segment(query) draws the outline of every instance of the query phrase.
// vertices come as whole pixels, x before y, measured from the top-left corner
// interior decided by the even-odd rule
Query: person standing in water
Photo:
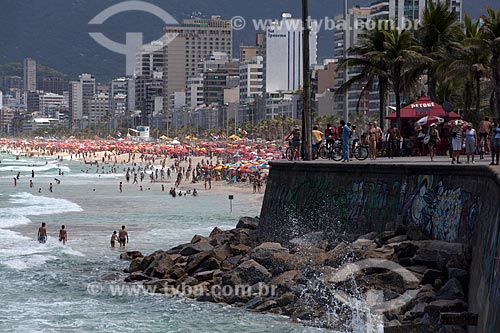
[[[118,239],[118,236],[116,231],[113,231],[113,234],[111,236],[111,241],[110,239],[111,247],[113,248],[115,247],[115,243]]]
[[[41,227],[38,229],[38,233],[37,237],[39,242],[42,243],[46,243],[47,237],[46,224],[47,223],[43,222]]]
[[[67,232],[65,228],[65,225],[62,225],[60,230],[59,233],[59,241],[64,243],[62,244],[65,245],[67,241]]]
[[[119,238],[120,247],[125,247],[125,244],[128,243],[129,239],[127,229],[126,231],[125,225],[122,225],[122,227],[120,231],[119,232],[118,238]]]

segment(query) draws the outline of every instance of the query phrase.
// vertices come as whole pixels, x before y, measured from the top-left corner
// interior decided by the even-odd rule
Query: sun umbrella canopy
[[[442,106],[436,103],[427,97],[423,97],[415,102],[401,109],[400,113],[401,119],[414,119],[416,120],[426,116],[432,116],[441,117],[449,119],[461,119],[461,116],[456,113],[452,112],[446,113]],[[393,112],[385,118],[395,120],[396,118],[396,112]]]
[[[444,122],[444,119],[440,117],[434,116],[427,116],[418,120],[415,124],[415,126],[429,126],[432,124],[439,124]]]

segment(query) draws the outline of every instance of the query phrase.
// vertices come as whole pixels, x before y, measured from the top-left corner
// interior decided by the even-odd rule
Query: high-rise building
[[[302,46],[302,20],[292,18],[291,14],[283,13],[281,21],[276,21],[266,28],[266,38],[265,45],[266,49],[265,62],[266,93],[271,93],[281,91],[296,91],[302,88],[303,81]],[[317,32],[313,24],[310,35],[310,66],[316,64],[317,60]]]
[[[63,78],[59,77],[43,77],[39,83],[39,90],[42,90],[47,93],[52,93],[60,95],[62,95],[65,90],[67,90],[67,83]]]
[[[399,27],[404,27],[405,24],[404,19],[418,20],[422,20],[422,14],[429,2],[432,1],[435,3],[441,2],[442,3],[448,3],[450,11],[454,11],[458,14],[458,19],[461,23],[463,20],[463,11],[462,0],[380,0],[372,3],[370,6],[371,12],[372,10],[371,18],[387,19],[391,19],[395,21]]]
[[[134,79],[122,77],[112,80],[111,84],[110,101],[110,111],[113,117],[119,114],[125,114],[131,111],[135,110],[135,88]],[[128,107],[132,104],[131,108]],[[120,98],[116,98],[117,95]]]
[[[110,120],[109,105],[109,93],[99,92],[101,93],[94,94],[91,103],[91,111],[89,117],[89,122],[90,122],[89,126],[98,127],[106,126],[108,121]]]
[[[185,90],[189,77],[195,77],[198,73],[198,64],[203,60],[207,59],[215,52],[227,53],[229,59],[232,59],[232,29],[230,20],[224,20],[219,16],[213,16],[209,19],[196,18],[183,20],[182,25],[178,26],[167,27],[164,29],[165,37],[170,41],[165,45],[164,52],[164,96],[170,96],[173,92]],[[168,110],[168,99],[164,98],[165,110]]]
[[[40,109],[40,96],[43,95],[43,91],[30,91],[25,94],[26,98],[26,102],[27,112],[30,113],[39,113]]]
[[[143,46],[137,51],[137,59],[135,73],[135,110],[141,111],[141,125],[149,125],[149,119],[153,116],[155,100],[158,97],[162,97],[163,89],[163,81],[164,75],[163,71],[164,61],[163,42],[159,40]]]
[[[263,77],[263,56],[254,56],[254,57],[240,64],[239,71],[239,98],[240,104],[246,104],[253,103],[257,97],[262,97],[263,93],[264,86]]]
[[[70,110],[72,128],[81,129],[86,128],[88,125],[91,108],[92,100],[96,91],[96,85],[95,78],[90,74],[81,74],[79,77],[79,81],[74,81],[70,82],[69,106]]]
[[[30,58],[26,58],[25,60],[24,58],[24,90],[25,92],[36,91],[37,89],[37,81],[36,70],[37,68],[36,61]]]

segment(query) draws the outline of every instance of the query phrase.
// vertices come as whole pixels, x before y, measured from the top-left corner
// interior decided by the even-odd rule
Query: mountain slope
[[[150,14],[138,12],[129,12],[114,16],[99,27],[88,26],[88,22],[101,11],[112,5],[123,1],[117,0],[2,0],[0,6],[0,64],[12,61],[20,61],[25,57],[33,57],[39,62],[75,77],[82,72],[89,72],[95,74],[98,80],[103,81],[124,74],[124,56],[112,52],[98,45],[87,33],[94,31],[101,32],[111,39],[120,43],[124,42],[125,32],[144,32],[145,42],[160,37],[163,25],[161,20]],[[199,12],[206,17],[213,15],[220,15],[227,19],[241,14],[249,23],[253,19],[275,19],[280,17],[282,12],[287,11],[299,17],[301,0],[256,0],[250,1],[228,0],[173,0],[169,1],[159,0],[148,0],[167,11],[179,21]],[[343,0],[310,0],[311,16],[315,18],[332,17],[342,12]],[[234,50],[241,44],[251,44],[254,40],[255,30],[247,25],[246,29],[234,33]],[[330,57],[332,34],[328,30],[319,34],[319,58]],[[486,5],[498,7],[497,0],[476,0],[473,5],[466,1],[472,16],[479,16]],[[370,1],[350,1],[350,5],[363,4]]]

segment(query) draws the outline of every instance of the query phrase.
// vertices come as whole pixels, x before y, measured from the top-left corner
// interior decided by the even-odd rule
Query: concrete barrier
[[[480,314],[477,328],[471,328],[471,332],[500,332],[500,178],[494,170],[486,166],[414,165],[410,164],[337,164],[317,162],[295,162],[279,161],[273,162],[262,208],[259,233],[264,241],[285,241],[312,232],[322,231],[329,235],[344,233],[360,234],[375,231],[393,230],[400,223],[416,225],[431,238],[453,242],[461,242],[471,246],[473,254],[470,276],[469,312]]]

